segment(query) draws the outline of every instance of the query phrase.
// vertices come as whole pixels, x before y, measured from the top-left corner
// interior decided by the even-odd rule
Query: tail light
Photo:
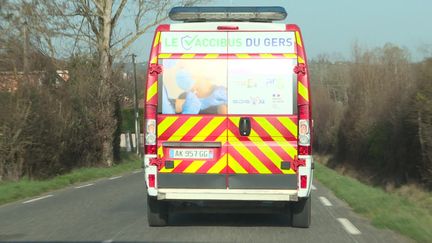
[[[306,175],[302,175],[301,177],[300,175],[300,188],[303,189],[307,188],[307,177]]]
[[[298,151],[299,155],[310,155],[311,153],[311,147],[309,146],[298,146]]]
[[[145,148],[145,154],[156,154],[156,145],[146,145]]]
[[[148,177],[148,187],[150,188],[154,188],[156,183],[155,184],[156,179],[155,174],[149,174]]]

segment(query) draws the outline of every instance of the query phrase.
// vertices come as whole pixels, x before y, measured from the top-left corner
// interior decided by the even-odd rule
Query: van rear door
[[[227,32],[218,32],[168,31],[161,33],[161,45],[158,57],[163,70],[158,85],[158,101],[157,134],[158,156],[161,161],[161,166],[158,176],[158,188],[191,188],[226,189],[227,153],[227,96],[227,61],[226,57],[227,45]]]
[[[228,146],[227,150],[228,166],[228,188],[233,189],[297,189],[297,177],[295,171],[291,168],[297,154],[297,78],[293,70],[297,64],[297,57],[295,53],[295,43],[294,32],[228,32],[228,39],[243,39],[246,45],[241,47],[229,46],[228,51],[227,77],[228,89]]]

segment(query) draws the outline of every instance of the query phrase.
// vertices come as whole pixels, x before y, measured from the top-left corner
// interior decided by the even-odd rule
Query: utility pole
[[[29,63],[29,45],[30,39],[29,41],[28,24],[26,20],[23,24],[22,30],[23,34],[23,70],[24,76],[26,80],[25,82],[28,84],[29,82],[29,72],[30,68]]]
[[[138,99],[137,81],[136,72],[136,68],[135,59],[136,55],[134,54],[132,54],[133,69],[134,83],[134,104],[135,124],[135,128],[136,152],[139,156],[141,154],[140,147],[141,149],[140,142],[140,129],[139,118]]]

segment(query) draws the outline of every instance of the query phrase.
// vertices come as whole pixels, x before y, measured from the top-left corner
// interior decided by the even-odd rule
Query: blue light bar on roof
[[[283,7],[275,6],[265,6],[261,7],[173,7],[169,13],[170,20],[189,22],[198,22],[221,21],[239,21],[262,22],[269,22],[283,20],[287,17],[287,12]]]

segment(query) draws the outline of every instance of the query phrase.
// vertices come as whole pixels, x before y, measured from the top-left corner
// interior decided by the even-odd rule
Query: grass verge
[[[342,175],[324,165],[316,163],[316,169],[314,175],[319,181],[335,193],[336,196],[345,201],[352,207],[354,211],[365,216],[371,220],[373,225],[379,228],[385,228],[393,230],[411,238],[419,242],[432,242],[432,210],[425,206],[425,201],[432,201],[432,193],[427,193],[423,200],[415,200],[405,195],[400,195],[397,193],[389,193],[380,188],[374,187],[364,184],[353,178]]]
[[[139,157],[134,154],[122,154],[122,158],[123,162],[110,168],[82,168],[74,170],[70,173],[54,177],[54,178],[46,180],[33,180],[23,179],[17,182],[6,182],[0,183],[0,205],[10,202],[42,194],[42,193],[62,188],[78,183],[89,181],[99,178],[108,177],[121,174],[130,171],[136,170],[141,168],[141,163]]]

